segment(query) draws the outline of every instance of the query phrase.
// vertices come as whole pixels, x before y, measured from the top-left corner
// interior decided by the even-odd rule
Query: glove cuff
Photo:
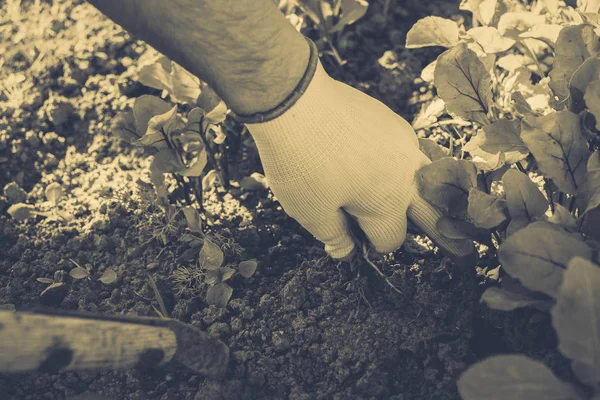
[[[308,66],[303,76],[298,84],[291,94],[286,97],[279,105],[270,110],[249,115],[241,115],[231,112],[232,117],[238,122],[246,124],[257,123],[262,123],[270,121],[280,116],[293,106],[304,93],[308,87],[316,71],[319,60],[317,46],[312,40],[305,38],[309,45],[310,50]]]

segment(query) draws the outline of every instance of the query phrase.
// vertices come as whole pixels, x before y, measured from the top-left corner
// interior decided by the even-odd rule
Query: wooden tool
[[[31,312],[0,311],[0,372],[40,371],[49,372],[90,369],[105,370],[158,367],[175,360],[196,372],[215,379],[221,379],[226,371],[229,359],[229,347],[221,341],[194,327],[176,320],[133,316],[111,316],[75,311],[57,310],[39,307]]]

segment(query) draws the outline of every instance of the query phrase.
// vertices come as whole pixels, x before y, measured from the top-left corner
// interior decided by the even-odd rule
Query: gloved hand
[[[334,258],[343,258],[349,255],[355,246],[350,232],[347,213],[354,217],[375,250],[382,253],[392,252],[402,244],[406,236],[407,216],[456,262],[472,262],[475,250],[471,240],[450,240],[437,233],[436,222],[441,216],[440,212],[419,196],[415,180],[415,172],[430,161],[419,149],[417,137],[410,124],[382,103],[355,89],[328,76],[319,61],[314,75],[304,93],[295,104],[281,115],[268,122],[246,124],[255,140],[270,187],[288,215],[295,219],[325,245],[325,250]]]

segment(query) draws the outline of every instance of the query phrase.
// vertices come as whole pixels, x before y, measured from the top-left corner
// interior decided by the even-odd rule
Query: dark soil
[[[159,307],[146,275],[153,275],[171,316],[218,336],[230,346],[232,358],[224,381],[211,381],[175,364],[151,372],[134,370],[109,372],[27,373],[0,375],[0,392],[3,399],[70,399],[81,394],[97,394],[110,399],[459,399],[455,381],[468,366],[492,354],[520,352],[543,361],[568,380],[568,365],[555,353],[556,341],[548,316],[532,309],[509,313],[493,312],[478,302],[486,283],[480,268],[461,268],[445,263],[424,238],[409,234],[410,245],[389,256],[384,271],[403,294],[394,293],[368,266],[336,262],[327,257],[319,243],[285,214],[268,191],[214,190],[204,203],[213,216],[211,230],[233,239],[245,250],[231,259],[256,258],[259,263],[256,274],[248,280],[236,276],[231,284],[235,292],[226,309],[217,309],[189,291],[179,295],[173,276],[185,247],[176,240],[184,226],[168,237],[167,244],[144,238],[152,212],[127,194],[145,174],[149,163],[140,152],[123,143],[110,133],[110,120],[137,96],[158,93],[134,81],[147,45],[136,41],[83,2],[63,0],[50,2],[23,1],[21,20],[5,13],[11,1],[0,11],[0,55],[3,61],[0,82],[13,82],[10,94],[0,91],[0,187],[8,186],[0,200],[0,305],[22,311],[36,305],[109,314],[157,315],[151,305]],[[383,1],[373,1],[366,17],[341,36],[338,48],[347,65],[340,69],[327,55],[322,60],[331,74],[378,98],[410,120],[419,103],[432,95],[417,77],[421,71],[440,51],[403,49],[405,35],[414,21],[429,14],[457,18],[457,1],[427,2],[393,0],[386,20],[383,14]],[[11,203],[24,202],[48,209],[44,194],[45,185],[59,181],[68,193],[60,206],[76,216],[67,224],[38,217],[18,224],[5,213]],[[108,286],[96,280],[73,280],[68,273],[74,266],[71,260],[90,267],[97,278],[106,268],[114,268],[119,279]],[[384,68],[377,60],[390,50],[398,63],[396,68]],[[42,277],[64,282],[63,286],[40,295],[47,285],[35,280]],[[249,172],[260,170],[258,163],[247,162]],[[250,145],[248,161],[257,160]]]

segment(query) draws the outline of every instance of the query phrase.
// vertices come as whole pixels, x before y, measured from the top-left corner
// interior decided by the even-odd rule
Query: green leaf
[[[212,169],[214,170],[211,170],[203,177],[202,182],[202,187],[204,191],[209,191],[215,184],[217,182],[220,180],[219,176],[216,170]]]
[[[201,89],[201,93],[197,101],[197,105],[204,111],[209,112],[215,109],[222,101],[221,99],[212,88],[209,87],[206,83],[202,82]]]
[[[129,111],[127,112],[118,112],[111,122],[111,131],[115,134],[122,140],[128,143],[133,144],[137,142],[141,136],[141,134],[138,134],[133,113]]]
[[[575,218],[570,213],[567,208],[557,203],[558,204],[554,204],[554,211],[551,216],[546,218],[547,221],[557,225],[561,226],[565,229],[573,232],[577,231],[577,222]]]
[[[419,146],[421,151],[433,162],[443,158],[450,157],[447,149],[441,146],[434,141],[430,139],[419,138]]]
[[[80,267],[76,267],[69,272],[70,276],[75,279],[80,279],[87,278],[90,276],[88,270],[84,268]]]
[[[240,262],[238,266],[239,273],[245,278],[250,278],[255,272],[257,268],[257,261],[255,260],[247,260]]]
[[[429,127],[437,122],[439,117],[445,113],[445,103],[440,97],[436,97],[433,99],[420,109],[420,111],[411,124],[413,129],[417,130]]]
[[[58,182],[54,182],[50,184],[45,188],[45,195],[48,201],[54,205],[56,207],[59,201],[62,197],[64,193],[64,192],[61,186]]]
[[[64,285],[64,283],[62,282],[53,282],[53,283],[46,287],[40,294],[40,296],[42,296],[47,292],[51,290],[55,289]]]
[[[503,267],[508,274],[517,279],[526,287],[532,290],[542,292],[556,299],[563,278],[563,274],[570,260],[577,256],[591,259],[591,250],[584,242],[569,234],[555,225],[544,221],[538,221],[527,226],[508,237],[498,250],[498,256]]]
[[[522,121],[522,138],[537,161],[539,169],[547,176],[551,178],[561,191],[570,194],[575,194],[578,188],[583,181],[586,171],[586,163],[590,154],[586,141],[580,130],[580,121],[578,116],[568,111],[559,111],[540,117],[525,117]]]
[[[490,232],[487,230],[479,228],[467,221],[452,217],[442,216],[436,223],[436,227],[439,233],[448,238],[457,240],[466,239],[474,240],[481,243],[490,243]]]
[[[187,206],[182,208],[182,210],[186,219],[188,227],[191,231],[202,234],[202,223],[200,215],[196,209],[191,206]]]
[[[544,16],[527,11],[517,11],[513,12],[508,12],[503,14],[500,18],[498,24],[498,30],[501,35],[504,36],[516,39],[522,33],[528,31],[535,26],[544,24],[546,20]]]
[[[172,85],[170,73],[171,71],[171,62],[168,58],[163,56],[156,63],[145,66],[141,69],[138,75],[138,81],[146,86],[161,90],[172,91]]]
[[[458,45],[460,31],[459,26],[452,20],[434,16],[430,16],[419,20],[412,27],[407,34],[406,45],[407,48],[419,48],[433,46],[440,46],[450,48]]]
[[[600,79],[600,59],[599,55],[594,57],[591,57],[584,61],[572,75],[570,83],[570,96],[568,100],[569,108],[573,113],[578,114],[585,109],[586,105],[584,98],[585,93],[591,82]]]
[[[542,217],[546,212],[549,205],[546,199],[537,186],[526,174],[514,169],[509,169],[503,176],[502,180],[506,196],[507,204],[510,215],[513,219],[523,219],[530,222]]]
[[[445,102],[449,111],[464,119],[486,125],[490,123],[487,115],[492,103],[491,78],[484,65],[473,51],[467,48],[467,44],[460,44],[440,55],[437,62],[434,75],[435,86],[439,95]]]
[[[599,13],[600,7],[600,1],[598,0],[579,0],[578,3],[578,11],[582,12],[583,13]]]
[[[476,17],[485,25],[490,25],[494,23],[495,17],[498,13],[498,11],[505,12],[505,7],[502,1],[494,0],[483,0],[477,8],[478,14]]]
[[[106,269],[102,275],[98,280],[105,284],[110,284],[116,281],[117,279],[117,275],[116,273],[113,269],[109,268],[107,269]]]
[[[218,269],[209,270],[204,273],[204,281],[207,285],[212,286],[216,284],[221,282],[222,273],[221,272],[221,268],[216,268]]]
[[[596,129],[600,131],[600,80],[591,81],[585,91],[584,99],[586,106],[590,112],[594,115],[596,122]]]
[[[340,19],[333,27],[330,31],[330,33],[341,32],[345,26],[352,24],[363,17],[366,12],[369,5],[367,1],[363,0],[341,0],[342,17]]]
[[[175,127],[177,123],[177,106],[173,106],[170,110],[162,114],[156,115],[149,120],[147,130],[142,138],[140,138],[139,143],[147,146],[151,146],[159,150],[166,149],[168,146],[164,136],[168,137]]]
[[[495,196],[483,192],[475,188],[471,188],[468,197],[468,216],[477,228],[492,229],[504,223],[507,219],[508,210],[506,201]]]
[[[531,106],[526,100],[521,92],[516,91],[511,94],[511,100],[514,102],[513,105],[516,111],[520,114],[524,116],[532,115],[534,116],[536,115]]]
[[[579,376],[584,379],[593,378],[585,382],[597,387],[600,382],[600,301],[598,297],[600,293],[600,267],[583,258],[573,258],[568,265],[556,303],[551,312],[553,324],[558,336],[559,343],[558,347],[561,353],[579,364],[579,370],[586,369],[589,371]]]
[[[50,284],[54,282],[52,279],[40,277],[41,278],[36,278],[36,281],[46,284]]]
[[[172,68],[170,74],[170,78],[172,86],[170,93],[175,101],[186,103],[193,105],[195,104],[201,92],[201,84],[199,79],[179,65],[175,63],[172,63]]]
[[[498,355],[486,359],[475,364],[462,374],[457,383],[459,393],[464,400],[554,400],[584,400],[572,386],[560,380],[542,363],[531,359],[523,355]]]
[[[23,203],[12,204],[8,209],[7,212],[11,217],[20,222],[21,222],[28,218],[32,217],[36,215],[35,207],[31,205]]]
[[[203,246],[200,252],[200,267],[209,270],[217,269],[222,265],[224,260],[224,256],[223,252],[218,245],[214,243],[206,237],[204,240]]]
[[[600,25],[600,14],[597,12],[592,13],[584,12],[579,12],[579,14],[582,19],[583,23],[591,25],[599,29]]]
[[[221,100],[211,111],[206,114],[206,122],[214,125],[219,124],[225,120],[227,111],[228,110],[226,104]]]
[[[490,308],[503,311],[511,311],[520,308],[538,305],[543,303],[543,301],[535,298],[524,293],[515,293],[499,287],[489,287],[483,294],[481,298],[481,302],[486,303]]]
[[[572,75],[577,69],[587,58],[600,54],[600,40],[598,36],[594,31],[594,27],[590,25],[577,25],[563,28],[560,33],[555,48],[555,56],[552,70],[549,74],[550,78],[550,87],[561,103],[569,97],[569,85]]]
[[[590,157],[587,164],[587,172],[584,183],[579,188],[576,196],[580,214],[580,218],[590,211],[600,206],[600,151],[595,151]]]
[[[232,268],[227,267],[223,267],[218,269],[221,271],[221,281],[223,282],[229,280],[236,272],[236,270]]]
[[[202,149],[198,155],[197,158],[191,166],[183,169],[183,170],[176,172],[183,176],[197,177],[201,176],[204,169],[207,163],[207,154],[205,149]]]
[[[453,158],[443,158],[421,168],[417,173],[417,179],[420,195],[434,205],[445,211],[447,215],[457,217],[465,217],[467,213],[469,189],[476,186],[476,169],[473,163],[463,160],[457,160]]]
[[[534,38],[539,39],[549,44],[554,44],[558,39],[560,32],[563,28],[563,26],[555,24],[543,24],[533,26],[529,31],[521,33],[519,37],[523,39],[530,38]]]
[[[200,123],[203,119],[206,113],[203,109],[199,107],[196,107],[189,111],[187,118],[188,118],[188,126]],[[193,128],[198,129],[195,125]]]
[[[159,171],[166,173],[176,173],[181,171],[185,169],[185,166],[181,160],[179,156],[175,150],[171,148],[166,148],[161,150],[155,155],[150,168],[155,168]]]
[[[486,53],[491,54],[503,52],[511,48],[516,42],[516,41],[510,38],[502,36],[496,28],[487,26],[482,27],[478,27],[467,30],[467,35],[478,42]]]
[[[133,112],[136,130],[141,138],[147,131],[149,122],[152,117],[163,114],[169,111],[171,108],[166,102],[155,96],[147,95],[136,98],[133,108]]]
[[[501,119],[491,124],[486,126],[475,136],[470,139],[463,149],[468,152],[473,156],[478,156],[486,160],[496,153],[503,152],[505,156],[505,162],[509,164],[515,163],[526,158],[530,151],[520,137],[521,126],[519,120],[511,120]]]
[[[230,299],[232,295],[233,289],[228,285],[224,283],[219,283],[215,285],[210,287],[209,287],[207,291],[206,300],[209,305],[214,305],[220,308],[225,308]]]

